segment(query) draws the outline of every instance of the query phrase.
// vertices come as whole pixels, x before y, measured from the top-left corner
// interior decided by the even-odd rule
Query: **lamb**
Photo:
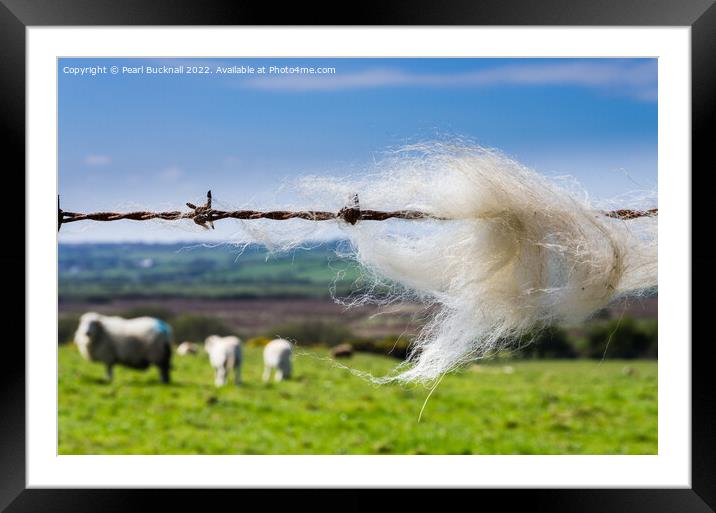
[[[284,339],[274,339],[266,345],[263,355],[264,359],[264,366],[263,381],[268,382],[271,376],[271,372],[275,370],[275,381],[280,381],[285,378],[290,378],[292,367],[291,363],[292,347],[291,343]]]
[[[205,349],[208,354],[210,362],[215,371],[215,386],[220,387],[226,384],[228,376],[233,368],[235,371],[235,384],[238,386],[241,382],[241,372],[242,355],[241,340],[235,336],[229,336],[223,337],[215,335],[211,335],[205,339]]]
[[[172,331],[169,325],[162,320],[150,317],[142,317],[130,319],[114,316],[105,316],[95,312],[89,312],[82,315],[74,337],[74,341],[83,357],[88,361],[104,363],[106,367],[106,374],[108,381],[112,381],[114,364],[142,370],[156,364],[160,372],[160,378],[163,383],[169,383],[171,362]]]

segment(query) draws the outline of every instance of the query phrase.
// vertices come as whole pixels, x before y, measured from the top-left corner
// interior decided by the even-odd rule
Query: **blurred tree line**
[[[556,359],[563,358],[590,358],[594,359],[609,358],[623,359],[646,358],[658,358],[658,321],[654,319],[637,319],[626,317],[621,319],[593,320],[582,326],[567,329],[557,326],[552,326],[540,331],[529,337],[524,337],[518,344],[519,349],[514,352],[513,357],[526,359],[533,358]]]
[[[654,319],[637,319],[626,317],[619,319],[595,319],[576,327],[551,326],[524,337],[513,345],[513,349],[500,354],[505,357],[524,359],[614,358],[618,359],[657,358],[658,321]],[[117,314],[124,317],[152,316],[168,322],[172,327],[176,344],[185,341],[201,342],[209,335],[236,335],[244,338],[248,335],[252,336],[249,345],[259,346],[276,337],[283,337],[305,346],[317,345],[330,347],[344,343],[351,343],[356,351],[385,354],[402,360],[407,356],[411,340],[408,336],[390,336],[379,338],[364,338],[356,336],[346,325],[332,322],[312,321],[279,325],[263,333],[247,334],[238,333],[221,319],[214,316],[187,314],[175,315],[170,311],[159,306],[138,307]],[[61,315],[58,324],[58,339],[61,344],[71,342],[78,324],[79,315]]]

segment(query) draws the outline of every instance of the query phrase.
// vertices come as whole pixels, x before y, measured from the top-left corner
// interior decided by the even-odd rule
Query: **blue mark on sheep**
[[[156,319],[156,326],[157,330],[161,332],[166,334],[170,334],[171,332],[171,327],[165,322],[159,319]]]

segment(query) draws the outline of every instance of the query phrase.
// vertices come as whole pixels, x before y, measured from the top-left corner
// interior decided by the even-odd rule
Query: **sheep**
[[[114,364],[142,370],[146,369],[151,365],[157,365],[162,383],[169,383],[171,362],[172,332],[170,326],[160,319],[149,317],[142,317],[130,319],[114,316],[105,316],[92,311],[82,315],[74,337],[74,341],[83,357],[88,361],[104,363],[106,367],[106,376],[108,381],[112,381]]]
[[[331,350],[331,354],[333,358],[352,358],[354,351],[352,344],[348,343],[343,343],[345,344],[340,344],[336,346]]]
[[[275,370],[275,381],[280,381],[285,378],[290,378],[292,368],[291,363],[292,346],[290,342],[284,339],[274,339],[268,343],[264,349],[263,355],[264,359],[264,366],[263,381],[267,383],[270,379],[272,370]]]
[[[229,336],[223,337],[215,335],[211,335],[205,339],[205,349],[208,354],[210,362],[215,371],[215,386],[220,387],[226,384],[228,376],[233,368],[235,371],[235,384],[238,386],[241,382],[241,372],[242,355],[241,340],[235,336]]]
[[[198,351],[197,345],[191,342],[185,341],[180,344],[177,349],[177,354],[183,356],[191,354],[196,354]]]

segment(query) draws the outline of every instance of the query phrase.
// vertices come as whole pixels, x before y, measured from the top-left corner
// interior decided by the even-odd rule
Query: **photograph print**
[[[657,59],[589,58],[61,58],[57,60],[58,106],[58,451],[60,455],[343,455],[654,455],[658,453],[657,107]]]

